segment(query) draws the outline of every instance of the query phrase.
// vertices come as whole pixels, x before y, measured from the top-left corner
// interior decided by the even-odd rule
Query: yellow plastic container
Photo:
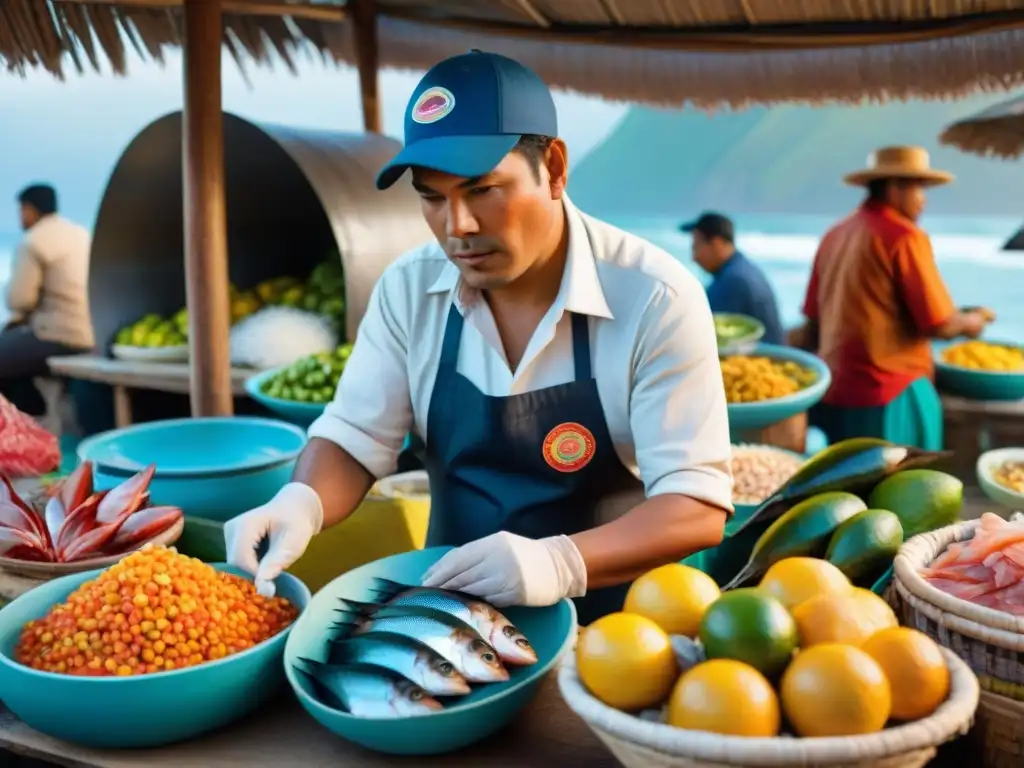
[[[339,575],[367,563],[392,555],[424,547],[429,520],[430,505],[429,488],[426,472],[417,471],[391,476],[378,482],[353,514],[343,522],[324,531],[315,537],[302,557],[288,570],[315,592]]]
[[[341,574],[365,564],[388,556],[422,548],[425,543],[430,511],[429,483],[425,472],[419,471],[394,475],[378,482],[357,509],[347,520],[317,535],[310,544],[303,556],[288,570],[315,592]],[[185,530],[177,545],[179,551],[207,562],[222,562],[226,558],[222,523],[187,516]]]

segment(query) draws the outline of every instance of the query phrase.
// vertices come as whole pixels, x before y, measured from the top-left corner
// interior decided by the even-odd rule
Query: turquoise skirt
[[[915,447],[925,450],[936,451],[943,449],[943,412],[940,398],[930,379],[921,378],[912,383],[895,399],[887,405],[871,407],[843,407],[820,403],[809,411],[809,422],[825,433],[832,444],[848,438],[861,437],[874,437],[888,440],[896,444]]]

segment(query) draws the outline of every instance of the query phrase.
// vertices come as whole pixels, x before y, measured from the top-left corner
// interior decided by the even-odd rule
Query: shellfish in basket
[[[148,489],[156,468],[151,465],[111,490],[94,491],[92,463],[85,461],[73,473],[53,489],[42,514],[19,497],[8,479],[0,474],[0,558],[40,563],[71,563],[124,554],[167,532],[184,519],[182,509],[169,506],[150,506]]]

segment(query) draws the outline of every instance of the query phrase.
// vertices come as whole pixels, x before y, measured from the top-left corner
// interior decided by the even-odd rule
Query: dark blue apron
[[[585,315],[571,315],[575,381],[505,398],[486,395],[456,370],[464,319],[453,303],[449,311],[438,370],[429,407],[423,461],[430,478],[431,512],[426,546],[458,546],[503,530],[534,539],[557,535],[570,535],[598,526],[598,505],[606,496],[643,488],[641,482],[619,461],[607,427],[591,365],[589,326]],[[581,626],[622,608],[628,585],[596,590],[575,601]]]

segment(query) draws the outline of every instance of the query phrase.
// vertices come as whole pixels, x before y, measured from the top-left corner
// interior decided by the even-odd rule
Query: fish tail
[[[351,713],[351,711],[344,701],[323,684],[312,673],[295,665],[296,672],[307,679],[310,687],[316,696],[324,703],[334,709],[347,713]],[[305,662],[315,665],[320,663],[305,659],[301,659]]]
[[[346,598],[340,598],[341,602],[347,606],[351,606],[352,610],[347,610],[344,608],[336,610],[343,611],[367,617],[371,616],[377,611],[384,607],[384,603],[380,602],[366,602],[353,600]]]
[[[340,642],[348,638],[362,626],[359,622],[350,622],[340,621],[332,624],[330,628],[336,631],[336,635],[331,642]]]
[[[405,584],[381,577],[374,577],[372,590],[381,594],[391,597],[415,587]],[[382,599],[378,602],[387,602],[387,599]]]

